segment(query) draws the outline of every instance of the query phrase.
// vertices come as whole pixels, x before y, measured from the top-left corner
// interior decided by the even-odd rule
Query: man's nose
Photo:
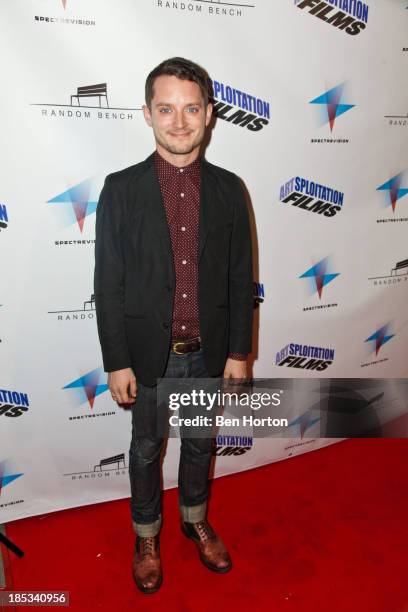
[[[182,110],[179,110],[174,113],[174,119],[175,127],[179,128],[180,129],[184,127],[185,125],[186,120],[185,115]]]

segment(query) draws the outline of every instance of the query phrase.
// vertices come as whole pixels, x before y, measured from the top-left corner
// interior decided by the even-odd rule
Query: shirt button
[[[187,230],[186,229],[185,226],[182,226],[181,228],[181,232],[182,230],[183,232]]]
[[[186,260],[182,260],[182,264],[185,265],[187,263]]]
[[[186,296],[188,295],[184,293],[182,296],[184,298],[188,297]]]
[[[185,324],[184,326],[183,324],[181,327],[182,330],[185,330],[186,328]]]
[[[180,173],[183,173],[184,169],[182,168],[180,168],[179,172],[180,170]]]
[[[180,195],[183,199],[185,194],[184,195],[183,191],[181,194],[180,192]]]

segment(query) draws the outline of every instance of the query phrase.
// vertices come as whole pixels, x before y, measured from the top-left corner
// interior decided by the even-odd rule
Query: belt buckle
[[[185,342],[179,341],[180,342],[175,342],[173,345],[173,351],[174,353],[179,355],[183,355],[185,353],[177,351],[176,347],[177,345],[181,345],[185,344]]]

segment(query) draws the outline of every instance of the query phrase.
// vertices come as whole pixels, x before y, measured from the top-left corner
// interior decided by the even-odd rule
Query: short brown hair
[[[173,57],[162,62],[148,74],[145,85],[145,98],[146,104],[150,109],[152,99],[154,94],[153,89],[155,79],[162,75],[176,76],[179,79],[191,81],[197,83],[204,99],[205,107],[212,96],[212,84],[208,74],[201,66],[191,61],[181,57]]]

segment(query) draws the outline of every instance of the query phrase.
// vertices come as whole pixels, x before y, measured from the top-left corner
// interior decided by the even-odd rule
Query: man
[[[143,108],[144,118],[153,131],[157,150],[144,161],[108,176],[101,194],[96,218],[95,279],[96,313],[105,369],[112,398],[120,404],[132,404],[132,438],[130,452],[131,511],[136,536],[133,575],[138,588],[145,593],[157,592],[162,580],[159,543],[161,520],[160,455],[163,440],[156,434],[157,416],[156,401],[157,379],[163,377],[203,377],[246,378],[246,357],[251,350],[253,300],[251,246],[248,214],[241,186],[237,176],[198,157],[206,128],[211,121],[212,107],[209,98],[211,87],[208,75],[199,65],[182,58],[173,58],[163,62],[148,75],[146,82],[146,104]],[[201,561],[211,570],[222,573],[231,569],[231,560],[225,546],[205,518],[211,450],[211,438],[181,439],[179,474],[179,499],[183,533],[196,543]]]

